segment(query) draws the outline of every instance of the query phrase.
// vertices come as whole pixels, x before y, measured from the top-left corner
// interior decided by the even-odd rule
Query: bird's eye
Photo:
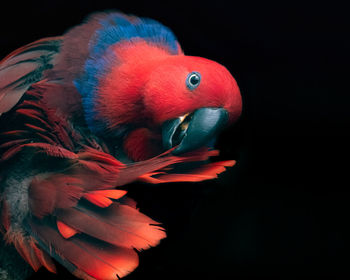
[[[198,87],[200,83],[201,79],[201,77],[200,73],[196,72],[192,72],[187,76],[186,83],[187,87],[191,90],[192,90]]]

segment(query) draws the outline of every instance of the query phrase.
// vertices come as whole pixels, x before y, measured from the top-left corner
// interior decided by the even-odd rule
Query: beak
[[[205,145],[213,139],[225,126],[228,120],[228,112],[222,108],[200,108],[190,114],[187,114],[178,118],[166,121],[162,127],[162,131],[163,145],[165,149],[169,149],[175,146],[179,146],[173,151],[173,154],[179,154],[191,151],[201,147]]]

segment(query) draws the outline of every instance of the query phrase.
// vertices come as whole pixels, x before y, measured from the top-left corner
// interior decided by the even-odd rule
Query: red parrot
[[[52,272],[56,271],[52,257],[78,277],[84,279],[117,279],[128,274],[138,266],[138,251],[157,245],[167,235],[160,224],[140,212],[133,200],[127,197],[123,186],[136,180],[153,184],[169,182],[200,181],[215,178],[235,161],[209,162],[208,158],[219,153],[210,147],[211,141],[223,128],[237,120],[242,110],[241,94],[235,80],[224,66],[204,58],[185,55],[173,33],[168,28],[153,20],[129,16],[116,12],[93,14],[82,24],[73,28],[61,37],[46,38],[27,45],[11,53],[0,62],[0,230],[6,242],[13,245],[21,256],[37,271],[42,265]]]

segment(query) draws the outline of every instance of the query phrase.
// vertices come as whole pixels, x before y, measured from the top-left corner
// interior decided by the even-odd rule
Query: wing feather
[[[53,60],[59,51],[61,43],[61,37],[50,37],[52,38],[47,38],[36,41],[20,48],[11,53],[2,60],[0,62],[0,115],[10,110],[14,107],[31,85],[42,80],[44,71],[53,67]]]

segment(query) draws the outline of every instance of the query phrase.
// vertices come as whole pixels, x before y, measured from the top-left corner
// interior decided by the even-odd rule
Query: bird
[[[206,58],[185,55],[173,32],[156,20],[129,15],[117,11],[95,12],[62,36],[41,39],[17,49],[0,61],[0,231],[5,242],[14,247],[22,258],[36,271],[43,266],[51,272],[56,273],[55,261],[61,264],[75,276],[82,279],[118,279],[131,273],[139,264],[138,252],[159,244],[167,236],[162,224],[142,213],[133,199],[127,196],[126,185],[133,182],[153,184],[180,182],[197,182],[215,178],[227,168],[235,164],[234,160],[216,161],[210,160],[219,154],[212,143],[221,131],[238,120],[242,111],[242,99],[238,85],[229,71],[222,65]]]

